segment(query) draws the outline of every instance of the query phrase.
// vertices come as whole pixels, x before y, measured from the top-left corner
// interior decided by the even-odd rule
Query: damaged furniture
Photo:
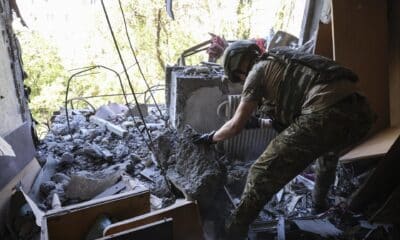
[[[103,214],[111,219],[123,220],[146,213],[150,211],[150,194],[148,190],[139,190],[141,191],[129,192],[115,195],[99,199],[92,200],[79,204],[71,205],[60,209],[47,211],[42,223],[42,233],[41,240],[64,239],[85,239],[91,227],[96,221],[97,218]]]
[[[150,212],[150,194],[148,190],[143,190],[132,191],[107,197],[92,200],[79,204],[72,205],[59,209],[51,210],[46,213],[42,222],[41,240],[74,239],[136,239],[140,240],[149,239],[158,239],[173,240],[188,239],[199,240],[203,239],[200,218],[196,203],[184,200],[164,209]]]
[[[173,221],[172,225],[173,231],[173,240],[199,240],[203,239],[202,234],[203,236],[201,225],[200,216],[198,212],[197,205],[195,202],[185,201],[187,200],[181,200],[169,207],[145,214],[123,221],[110,225],[104,230],[104,235],[108,236],[109,235],[124,231],[130,229],[136,228],[140,226],[163,220],[164,219],[172,219]]]
[[[400,154],[400,127],[393,127],[384,130],[376,134],[360,145],[355,148],[340,159],[342,163],[347,163],[367,161],[377,161],[376,167],[370,174],[362,186],[355,192],[350,200],[350,209],[357,212],[362,212],[369,216],[372,222],[389,223],[400,223],[398,217],[400,213],[400,209],[398,205],[400,198],[400,181],[397,174],[400,170],[400,163],[398,162]]]

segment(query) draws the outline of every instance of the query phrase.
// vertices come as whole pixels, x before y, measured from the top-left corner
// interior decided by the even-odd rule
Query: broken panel
[[[100,216],[104,215],[115,221],[119,221],[123,220],[146,213],[150,211],[150,195],[148,190],[140,190],[140,191],[124,193],[100,199],[91,200],[84,203],[73,205],[57,210],[49,211],[46,215],[44,221],[41,239],[43,240],[68,239],[85,239],[91,228],[96,222]]]

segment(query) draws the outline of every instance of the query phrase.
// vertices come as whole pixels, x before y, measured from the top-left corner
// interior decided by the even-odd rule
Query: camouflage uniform
[[[281,57],[269,57],[255,65],[247,77],[242,96],[242,101],[260,101],[262,97],[271,105],[271,110],[270,114],[284,129],[276,138],[272,140],[267,148],[251,167],[249,171],[245,188],[239,205],[226,224],[228,239],[242,239],[246,236],[249,224],[258,216],[259,212],[270,198],[318,157],[316,186],[314,192],[313,197],[317,204],[324,201],[329,188],[334,179],[339,152],[362,139],[368,132],[372,124],[372,113],[364,97],[357,93],[353,86],[357,77],[349,70],[339,66],[334,62],[317,56],[300,54],[293,64],[293,55]],[[305,62],[300,60],[306,56]]]

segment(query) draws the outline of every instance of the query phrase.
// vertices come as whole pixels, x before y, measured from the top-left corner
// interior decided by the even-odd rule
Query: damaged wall
[[[8,0],[0,0],[0,29],[1,33],[0,42],[0,68],[1,75],[0,76],[0,110],[1,108],[0,117],[2,121],[0,125],[0,134],[1,136],[13,130],[25,121],[29,120],[29,112],[24,92],[21,53],[18,41],[12,29],[12,13]]]
[[[389,8],[389,29],[390,33],[389,48],[390,48],[389,55],[389,82],[390,104],[390,118],[391,126],[400,126],[400,94],[399,96],[400,88],[400,2],[397,0],[390,0],[388,10]]]
[[[0,231],[3,224],[5,211],[9,199],[15,186],[20,182],[25,190],[29,189],[32,182],[40,166],[34,158],[34,151],[33,142],[31,134],[31,126],[30,113],[27,106],[27,102],[24,91],[21,52],[18,41],[12,28],[12,8],[16,10],[16,1],[0,0],[0,29],[1,33],[0,40],[0,129],[0,137],[4,138],[13,148],[16,156],[5,156],[0,153]]]

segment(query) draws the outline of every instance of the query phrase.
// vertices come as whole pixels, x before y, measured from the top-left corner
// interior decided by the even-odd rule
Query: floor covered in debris
[[[141,187],[149,189],[151,194],[151,209],[154,210],[171,206],[179,197],[198,201],[204,234],[205,239],[217,239],[223,228],[224,221],[239,201],[248,170],[253,160],[234,159],[209,147],[193,145],[190,137],[196,132],[188,126],[182,133],[178,133],[167,125],[164,119],[154,106],[143,105],[145,124],[134,114],[128,114],[129,110],[123,105],[112,103],[101,107],[95,112],[87,109],[69,110],[68,126],[64,108],[54,115],[50,130],[39,146],[37,158],[42,165],[42,169],[29,195],[43,211],[78,203],[111,195]],[[349,196],[364,180],[371,167],[357,168],[353,165],[340,164],[338,168],[336,181],[329,195],[331,208],[326,212],[316,215],[311,213],[311,192],[314,186],[314,173],[312,165],[302,174],[298,176],[277,193],[261,212],[259,216],[251,226],[249,234],[250,239],[371,239],[399,239],[398,229],[392,225],[370,224],[365,217],[348,212],[344,203]],[[25,214],[10,214],[11,221],[7,230],[19,239],[34,239],[40,231],[35,225],[31,211],[25,208]],[[146,143],[144,135],[145,125],[153,140],[151,147]],[[126,180],[131,181],[131,189],[127,188]],[[165,107],[161,106],[163,113]]]

